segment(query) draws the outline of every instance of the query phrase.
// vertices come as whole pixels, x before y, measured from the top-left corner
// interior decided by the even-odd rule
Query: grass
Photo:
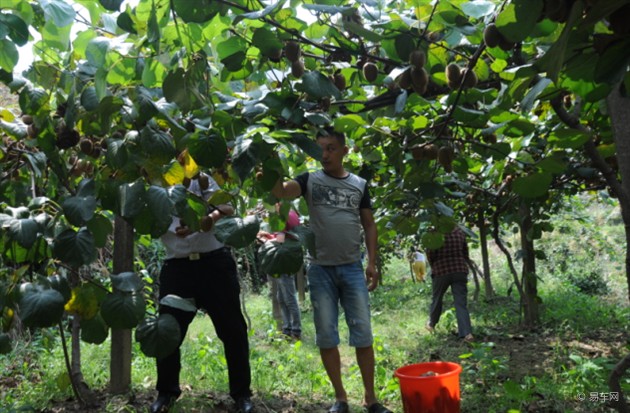
[[[403,365],[439,359],[459,362],[464,368],[461,376],[462,410],[467,413],[518,411],[535,403],[564,412],[591,412],[603,407],[598,404],[578,404],[575,399],[579,392],[606,391],[606,378],[611,367],[629,348],[622,336],[628,334],[627,320],[630,315],[628,306],[620,306],[581,293],[562,282],[550,282],[543,296],[545,310],[542,330],[534,333],[518,331],[518,304],[514,298],[503,297],[491,302],[478,301],[469,304],[475,330],[481,341],[471,346],[459,342],[450,332],[456,328],[454,313],[447,294],[446,310],[434,336],[424,330],[430,296],[430,283],[413,283],[409,276],[407,263],[400,261],[388,266],[384,284],[371,296],[377,365],[376,378],[380,398],[397,413],[402,411],[398,383],[393,377],[394,370]],[[267,406],[278,405],[280,400],[290,402],[296,412],[324,411],[333,396],[314,343],[314,334],[308,299],[303,304],[304,341],[289,343],[276,333],[267,293],[261,294],[245,293],[246,312],[251,322],[251,366],[256,400]],[[1,393],[2,405],[41,412],[72,395],[67,380],[60,347],[53,330],[36,336],[36,340],[0,360],[3,369]],[[177,412],[203,411],[206,407],[229,403],[215,395],[227,393],[227,378],[222,347],[207,317],[201,315],[193,321],[183,348],[183,368],[181,379],[185,392],[172,411]],[[109,341],[100,346],[83,344],[83,370],[89,386],[95,389],[105,389],[108,381]],[[347,330],[341,321],[343,373],[353,412],[361,411],[362,384],[352,349],[347,346]],[[133,372],[133,392],[151,397],[155,383],[154,362],[140,353],[138,346],[134,345]],[[127,411],[110,402],[103,411]],[[590,354],[586,346],[597,347],[598,354]],[[530,358],[521,359],[514,351]],[[630,383],[626,380],[625,389],[630,391]]]
[[[521,331],[518,297],[508,294],[512,281],[501,254],[493,249],[491,255],[491,271],[497,296],[491,300],[482,299],[469,303],[474,332],[479,341],[468,346],[455,338],[456,321],[450,293],[446,295],[444,315],[432,336],[425,331],[430,295],[430,283],[412,282],[407,261],[395,260],[385,268],[384,283],[371,296],[377,367],[376,382],[379,398],[395,412],[403,412],[398,382],[392,375],[397,368],[408,364],[437,360],[457,361],[463,369],[460,379],[462,413],[523,412],[602,413],[611,411],[603,400],[579,400],[580,395],[608,394],[607,378],[614,364],[630,352],[630,308],[627,301],[623,260],[622,231],[609,221],[615,217],[605,211],[579,220],[563,219],[557,230],[537,242],[538,248],[547,253],[547,259],[538,263],[542,320],[537,331]],[[309,299],[302,303],[303,337],[302,342],[287,342],[276,331],[267,290],[256,294],[244,287],[245,309],[251,324],[250,339],[254,399],[260,412],[294,412],[309,413],[326,411],[334,397],[316,347]],[[70,408],[73,395],[70,388],[56,330],[44,330],[33,334],[31,339],[20,343],[11,354],[0,356],[0,412],[79,412]],[[200,315],[192,323],[183,346],[182,395],[172,412],[225,412],[231,409],[227,388],[226,366],[222,347],[208,318]],[[88,385],[102,394],[101,408],[92,411],[115,412],[143,412],[154,396],[155,368],[153,359],[145,357],[134,342],[132,377],[133,397],[112,397],[106,394],[109,377],[109,340],[99,346],[82,344],[83,372]],[[353,413],[361,412],[362,384],[353,349],[348,348],[346,323],[341,321],[343,375]],[[630,393],[630,378],[626,377],[622,383],[625,394]],[[478,250],[472,249],[473,257],[479,263]]]

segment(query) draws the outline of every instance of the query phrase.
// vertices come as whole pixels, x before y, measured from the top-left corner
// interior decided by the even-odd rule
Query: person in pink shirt
[[[281,315],[281,330],[284,335],[292,339],[301,340],[301,315],[298,301],[294,274],[282,274],[277,277],[269,276],[268,278],[271,284],[272,296],[272,301],[275,300],[274,305],[277,301]],[[273,234],[268,233],[263,231],[259,232],[258,237],[265,240],[272,240],[276,242],[284,242],[286,236],[292,236],[287,232],[291,231],[300,224],[299,214],[295,210],[290,210],[288,214],[284,230]],[[277,204],[275,209],[279,210],[279,204]]]

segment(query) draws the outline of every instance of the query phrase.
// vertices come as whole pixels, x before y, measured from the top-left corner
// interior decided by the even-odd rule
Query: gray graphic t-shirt
[[[334,178],[320,170],[313,173],[305,173],[294,178],[301,185],[302,195],[306,200],[309,208],[310,226],[315,236],[316,256],[311,262],[321,265],[338,265],[356,262],[361,259],[362,229],[360,217],[360,209],[371,208],[371,203],[366,180],[354,174],[350,174],[344,178]]]

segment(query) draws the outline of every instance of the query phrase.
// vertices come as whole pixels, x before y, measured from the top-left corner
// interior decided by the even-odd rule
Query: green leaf
[[[221,3],[213,0],[196,0],[191,2],[190,0],[173,0],[172,4],[173,4],[176,14],[186,23],[203,23],[212,19],[217,13],[221,12],[222,8]]]
[[[440,248],[444,243],[444,234],[437,232],[425,232],[421,238],[421,244],[425,250],[434,250]]]
[[[172,221],[172,216],[174,209],[174,203],[170,198],[167,189],[156,186],[151,186],[146,193],[146,201],[148,209],[153,218],[155,230],[158,234],[162,234],[167,231]]]
[[[127,32],[133,34],[137,34],[137,30],[135,22],[127,12],[123,12],[118,15],[117,22],[118,27]]]
[[[249,138],[238,139],[235,145],[232,155],[232,166],[242,182],[251,174],[254,168],[262,158],[264,159],[271,154],[273,147],[265,142],[259,141],[255,141]]]
[[[69,4],[62,0],[40,0],[40,4],[43,9],[47,19],[52,19],[57,27],[62,27],[70,25],[74,22],[76,14],[71,4]]]
[[[174,317],[169,314],[162,314],[157,317],[151,317],[143,320],[136,330],[135,335],[136,341],[140,343],[141,350],[146,356],[161,359],[173,353],[177,348],[181,339],[181,334],[179,325]]]
[[[268,6],[261,10],[245,13],[241,14],[235,18],[235,23],[237,23],[243,19],[250,19],[255,20],[260,19],[270,14],[275,10],[282,7],[286,0],[279,0],[277,3],[268,5]]]
[[[11,239],[15,241],[20,245],[27,249],[32,247],[38,239],[38,234],[40,230],[40,226],[33,218],[21,218],[21,219],[8,220],[8,229],[7,231]]]
[[[106,56],[111,44],[109,39],[104,37],[98,37],[91,40],[88,44],[86,51],[86,56],[89,63],[95,67],[103,67],[106,62]]]
[[[487,16],[493,13],[497,7],[495,3],[491,1],[487,0],[473,0],[466,2],[461,5],[462,10],[466,15],[475,19],[479,19],[483,17]]]
[[[538,173],[534,173],[524,177],[515,178],[512,184],[512,191],[525,198],[535,198],[546,194],[552,182],[552,174],[544,172],[540,172]]]
[[[17,48],[13,42],[7,39],[0,39],[0,68],[1,68],[10,73],[11,73],[18,62],[19,58],[19,54]]]
[[[282,244],[275,241],[267,241],[258,249],[261,259],[261,269],[264,274],[275,276],[279,276],[285,274],[293,274],[300,270],[303,265],[304,260],[302,247],[299,241],[287,238]]]
[[[527,94],[521,102],[521,113],[526,114],[530,112],[539,95],[553,82],[549,79],[545,78],[541,78]]]
[[[217,45],[217,52],[220,59],[228,71],[232,72],[236,72],[242,69],[246,59],[246,55],[247,45],[242,38],[234,36],[222,42]]]
[[[130,329],[136,327],[141,320],[143,319],[146,305],[142,295],[129,293],[115,292],[108,295],[101,304],[101,315],[104,321],[113,329]]]
[[[581,147],[589,140],[590,136],[588,133],[580,131],[575,129],[570,129],[566,128],[564,129],[559,129],[555,130],[550,134],[548,138],[548,142],[554,146],[560,148],[571,148],[575,149]]]
[[[255,29],[254,34],[252,37],[252,44],[259,49],[263,55],[267,56],[271,55],[279,50],[283,48],[283,43],[279,40],[277,35],[273,32],[264,27],[260,27]]]
[[[19,302],[20,310],[20,317],[23,323],[29,327],[50,327],[56,325],[60,320],[63,314],[65,301],[61,293],[51,288],[45,289],[40,286],[34,286],[34,288],[26,288]]]
[[[307,136],[308,135],[298,133],[292,136],[291,141],[301,148],[304,152],[315,160],[320,161],[322,157],[322,149],[315,140]]]
[[[341,94],[339,90],[330,79],[330,78],[317,71],[309,71],[303,75],[301,82],[295,85],[295,89],[308,94],[313,98],[318,99],[325,97],[333,97],[336,99],[341,99]]]
[[[542,0],[514,0],[504,8],[502,12],[497,16],[496,23],[498,30],[511,42],[520,42],[526,39],[536,25],[538,19],[542,12],[544,4]]]
[[[111,11],[118,12],[120,9],[120,7],[124,0],[99,0],[99,2],[106,10]]]
[[[183,298],[176,295],[169,294],[164,297],[160,300],[160,305],[175,308],[183,311],[197,313],[197,307],[194,298]]]
[[[109,332],[109,328],[99,313],[95,316],[88,320],[84,319],[80,319],[81,335],[81,340],[88,343],[95,344],[101,344],[107,339]]]
[[[16,46],[20,47],[26,45],[28,41],[29,36],[28,25],[23,19],[18,16],[14,14],[0,13],[0,28],[4,25],[8,30],[8,37],[14,42]]]
[[[97,203],[96,197],[92,195],[81,196],[77,195],[66,199],[62,204],[62,208],[65,216],[72,225],[77,226],[82,226],[93,218]]]
[[[199,131],[191,135],[188,139],[187,144],[190,154],[198,165],[205,168],[212,168],[219,167],[223,165],[227,156],[228,152],[227,144],[224,138],[218,134],[207,131]]]
[[[595,69],[595,82],[604,83],[614,84],[618,83],[627,72],[627,66],[630,59],[630,54],[627,52],[630,47],[630,40],[627,39],[623,41],[615,43],[606,49],[603,54],[598,60]]]
[[[96,90],[93,86],[87,86],[83,91],[80,98],[81,104],[87,111],[93,111],[99,108],[99,101],[98,96]]]
[[[8,334],[4,333],[0,333],[0,354],[7,354],[11,352],[13,347],[11,340]]]
[[[62,296],[64,300],[64,303],[68,301],[71,297],[72,293],[67,277],[64,275],[54,275],[48,277],[47,280],[49,283],[51,288],[59,292]]]
[[[132,272],[124,272],[119,274],[111,274],[110,278],[112,282],[112,286],[114,291],[118,291],[126,293],[133,293],[141,291],[143,287],[143,283],[140,277],[136,273]]]
[[[139,140],[141,149],[144,155],[150,158],[151,162],[159,164],[164,164],[175,157],[177,152],[171,135],[164,131],[150,126],[146,126],[140,131]]]
[[[77,232],[72,229],[67,229],[57,236],[53,244],[53,255],[65,263],[74,267],[90,264],[96,259],[97,253],[93,236],[87,229],[82,228]]]
[[[113,226],[110,219],[105,216],[101,214],[96,214],[86,225],[87,229],[91,232],[94,237],[95,245],[98,249],[104,247],[107,243],[108,236],[113,232]]]
[[[145,188],[142,180],[137,181],[129,184],[121,185],[119,188],[119,193],[120,215],[125,218],[132,218],[138,215],[143,210],[145,203]]]
[[[258,219],[255,215],[251,215],[244,218],[236,217],[227,217],[220,220],[215,224],[215,235],[219,241],[236,248],[243,248],[253,243],[260,228],[260,223]]]
[[[546,77],[556,82],[560,72],[565,62],[565,56],[569,42],[569,40],[575,24],[581,17],[582,9],[582,2],[574,2],[567,21],[560,36],[540,59],[534,65],[542,72],[546,72]]]

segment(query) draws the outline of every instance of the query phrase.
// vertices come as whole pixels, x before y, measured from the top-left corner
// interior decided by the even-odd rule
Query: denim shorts
[[[316,345],[320,348],[333,348],[338,346],[340,342],[338,326],[339,312],[339,303],[343,309],[349,332],[349,342],[350,346],[362,348],[372,346],[373,338],[371,326],[369,297],[365,275],[361,263],[355,263],[332,266],[325,266],[314,264],[310,265],[308,271],[309,290],[314,312],[314,321],[316,333]]]

